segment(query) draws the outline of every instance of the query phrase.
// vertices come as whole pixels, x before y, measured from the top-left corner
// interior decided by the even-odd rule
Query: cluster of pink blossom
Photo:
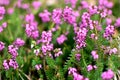
[[[68,74],[72,74],[73,76],[73,80],[88,80],[90,79],[86,78],[83,76],[77,73],[77,72],[76,68],[71,68],[70,66],[68,73]]]
[[[20,47],[24,45],[25,44],[24,40],[20,39],[22,38],[18,38],[14,41],[13,45],[14,45],[19,48]]]
[[[67,37],[63,34],[61,35],[56,39],[58,44],[60,45],[64,43],[67,39]]]
[[[7,60],[4,60],[3,65],[3,66],[5,70],[9,70],[11,68],[9,67],[16,69],[18,68],[18,63],[15,61],[17,60],[11,59]]]
[[[70,24],[75,24],[76,20],[76,16],[73,15],[73,11],[72,8],[71,8],[67,6],[66,6],[63,11],[63,17],[64,21],[65,21]]]
[[[113,25],[108,25],[105,30],[105,33],[103,35],[106,39],[110,40],[113,34],[114,34],[115,28]]]
[[[94,61],[95,60],[99,58],[99,54],[98,56],[97,51],[94,50],[91,52],[93,59],[94,57]]]
[[[113,3],[107,0],[99,0],[99,4],[98,8],[100,12],[100,16],[103,18],[104,18],[108,15],[111,15],[112,14],[112,10],[111,9],[109,9],[113,7]]]
[[[52,37],[52,32],[50,31],[46,32],[48,31],[43,31],[41,37],[42,46],[41,49],[44,55],[47,55],[47,51],[48,52],[51,52],[49,51],[53,50],[53,44],[51,43]],[[48,54],[49,55],[50,55],[52,54]]]
[[[80,49],[86,46],[86,42],[85,42],[88,30],[85,28],[79,28],[79,30],[77,31],[75,39],[76,43],[76,48],[79,49]]]
[[[2,23],[2,25],[0,27],[0,34],[7,26],[7,22],[6,22]]]
[[[19,8],[25,9],[25,10],[29,9],[30,5],[27,3],[23,3],[22,1],[24,0],[18,0],[17,3],[16,7],[17,6]]]
[[[61,51],[61,48],[56,48],[54,51],[54,56],[57,57],[61,55],[62,54],[64,53]]]
[[[73,9],[74,8],[76,7],[76,4],[78,0],[65,0],[65,3],[68,4],[70,3]]]
[[[37,23],[34,19],[34,15],[33,14],[29,14],[25,16],[27,17],[25,19],[28,24],[26,24],[25,31],[28,37],[30,37],[34,39],[37,39],[39,36],[39,32],[37,28]]]
[[[89,6],[88,2],[84,0],[80,2],[80,9],[87,9]]]
[[[91,39],[96,40],[98,39],[97,35],[93,33],[90,35]]]
[[[13,43],[13,44],[8,46],[8,51],[12,56],[12,58],[16,58],[18,56],[18,52],[17,51],[19,48],[20,47],[24,45],[25,44],[24,40],[20,39],[22,38],[17,38]]]
[[[35,39],[39,37],[39,32],[37,28],[37,26],[29,25],[31,24],[26,24],[26,29],[25,29],[27,36],[32,38]]]
[[[10,7],[12,8],[8,8],[7,11],[8,14],[11,15],[14,13],[14,8]]]
[[[0,41],[0,51],[2,51],[5,47],[5,43],[4,43]]]
[[[119,51],[118,50],[117,48],[111,48],[110,46],[104,47],[106,46],[102,46],[102,50],[103,49],[105,54],[110,54],[108,55],[115,54]]]
[[[52,16],[50,12],[47,11],[49,10],[44,10],[44,12],[40,13],[39,14],[40,19],[41,18],[43,22],[49,22],[51,20],[50,17],[52,17],[52,20],[53,22],[57,24],[61,24],[62,22],[62,17],[64,21],[68,23],[73,25],[74,23],[75,25],[76,19],[79,15],[80,14],[76,11],[72,11],[74,10],[70,7],[66,6],[62,12],[62,9],[54,9],[52,13]]]
[[[97,69],[97,66],[95,65],[88,65],[87,67],[87,71],[90,71],[94,69]]]
[[[105,8],[112,8],[113,7],[113,3],[108,0],[99,0],[99,3],[100,7]]]
[[[8,47],[8,51],[12,56],[12,58],[16,58],[18,55],[18,51],[17,53],[18,48],[13,45],[9,45]]]
[[[42,65],[40,64],[36,64],[35,66],[36,70],[40,70],[42,67]]]
[[[40,19],[41,18],[43,22],[49,22],[50,21],[50,17],[51,13],[49,12],[47,11],[49,10],[44,10],[44,12],[40,13],[39,14]]]
[[[100,13],[98,11],[98,7],[96,6],[89,6],[88,9],[89,14],[92,15]]]
[[[0,6],[0,20],[2,20],[4,16],[6,10],[5,9],[3,6]]]
[[[117,27],[120,27],[120,18],[118,18],[115,23],[116,28]]]
[[[0,5],[9,5],[10,4],[10,0],[0,0]]]
[[[106,25],[110,25],[112,23],[112,19],[110,18],[106,18]]]
[[[30,23],[34,22],[34,15],[32,14],[28,14],[25,16],[25,20],[26,22],[32,24]]]
[[[52,32],[51,31],[45,32],[47,31],[43,31],[41,37],[41,41],[42,43],[46,43],[49,44],[51,42],[52,38]]]
[[[114,72],[110,69],[108,70],[104,72],[103,72],[101,76],[103,80],[111,80],[114,76]]]
[[[54,9],[52,13],[52,21],[57,24],[61,24],[63,22],[61,21],[62,15],[62,9]]]
[[[80,61],[81,54],[78,53],[76,54],[75,55],[76,60]]]
[[[40,8],[41,4],[41,2],[39,1],[33,1],[32,4],[33,8],[37,10]]]
[[[18,57],[18,52],[17,52],[19,48],[20,47],[24,45],[25,44],[24,40],[20,39],[22,38],[17,38],[13,43],[13,44],[8,46],[8,51],[12,56],[12,58],[8,60],[4,60],[3,65],[4,69],[8,70],[10,67],[14,68],[14,69],[18,68],[18,64],[15,59],[16,59],[17,55]],[[4,44],[3,43],[3,45],[4,45]]]

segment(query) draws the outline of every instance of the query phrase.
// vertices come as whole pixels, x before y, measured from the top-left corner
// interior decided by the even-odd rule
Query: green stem
[[[11,31],[9,27],[8,26],[8,31],[10,35],[11,40],[13,40],[13,36]]]
[[[55,24],[53,21],[50,27],[51,30],[54,26]]]
[[[44,75],[44,79],[47,80],[46,73],[46,68],[45,70],[46,66],[46,62],[45,64],[46,60],[45,62],[46,56],[43,56],[43,65]]]
[[[20,76],[21,80],[24,80],[20,73],[17,74]]]
[[[82,51],[82,59],[85,66],[86,68],[87,66],[87,65],[84,58],[83,48]]]
[[[24,73],[20,70],[18,71],[20,72],[29,80],[31,80],[29,76]]]

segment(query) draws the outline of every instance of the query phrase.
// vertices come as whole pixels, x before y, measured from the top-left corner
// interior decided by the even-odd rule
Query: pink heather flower
[[[29,9],[29,4],[25,3],[23,4],[22,4],[21,8],[25,9]]]
[[[106,24],[109,25],[113,22],[112,21],[110,18],[106,18]]]
[[[109,54],[110,56],[113,52],[113,54],[116,54],[118,50],[116,49],[118,48],[112,48],[114,49],[110,49]]]
[[[0,20],[2,20],[4,16],[5,12],[5,8],[1,6],[0,7]]]
[[[44,43],[50,43],[52,39],[52,32],[50,31],[46,32],[48,31],[43,31],[41,37],[41,42]]]
[[[0,5],[9,5],[10,1],[11,0],[0,0]]]
[[[94,67],[92,68],[97,69],[97,66],[95,65],[92,66]]]
[[[0,34],[3,30],[3,29],[0,25]]]
[[[32,5],[34,8],[35,10],[36,8],[36,10],[40,8],[41,4],[41,2],[39,1],[34,1],[33,0]]]
[[[92,21],[91,19],[90,21],[90,14],[88,12],[84,12],[82,15],[82,20],[80,24],[80,28],[85,28],[89,26],[90,24],[90,29],[93,29],[92,24],[93,26]]]
[[[62,13],[62,9],[54,9],[52,14],[52,18],[53,22],[57,24],[61,24],[62,22],[61,23]]]
[[[7,13],[11,15],[12,13],[13,15],[14,9],[13,8],[8,8]]]
[[[7,22],[3,22],[1,26],[2,28],[6,28],[7,26]]]
[[[40,70],[42,67],[42,65],[40,64],[36,64],[38,65],[35,65],[36,70]]]
[[[112,8],[113,7],[113,3],[108,1],[109,0],[99,0],[99,5],[104,7],[105,8]]]
[[[109,39],[111,39],[111,37],[114,33],[115,29],[114,26],[110,25],[108,25],[105,30],[105,33],[103,34],[104,38]]]
[[[73,9],[74,8],[76,7],[76,4],[78,0],[65,0],[66,5],[67,4],[70,3]]]
[[[16,58],[18,55],[18,51],[17,53],[18,48],[13,45],[9,45],[8,47],[8,51],[12,56],[12,58]]]
[[[76,22],[76,18],[73,14],[73,12],[72,8],[71,8],[67,6],[66,6],[63,11],[63,17],[64,21],[65,21],[70,24],[74,24]]]
[[[110,68],[109,70],[102,73],[101,76],[103,80],[110,80],[114,77],[114,73]]]
[[[107,16],[107,13],[103,11],[104,12],[100,13],[100,15],[103,19],[104,18]]]
[[[95,40],[99,39],[98,38],[93,32],[90,37]]]
[[[3,66],[5,70],[9,70],[10,66],[9,68],[9,64],[7,60],[4,60],[3,62]]]
[[[69,74],[74,74],[72,73],[77,72],[76,68],[74,68],[70,67],[68,73]]]
[[[115,23],[116,28],[117,27],[120,27],[120,18],[118,18]]]
[[[81,75],[77,73],[73,73],[73,78],[74,76],[73,80],[84,80],[84,77]]]
[[[79,28],[79,29],[76,33],[75,42],[76,40],[76,48],[79,49],[86,46],[86,42],[85,42],[87,34],[87,31],[89,31],[85,28]]]
[[[39,37],[39,32],[37,28],[37,26],[29,25],[31,24],[26,24],[26,29],[25,29],[27,36],[32,38],[35,39]]]
[[[72,12],[73,16],[77,17],[81,16],[80,15],[78,11],[74,11]]]
[[[2,25],[0,27],[0,34],[7,26],[7,22],[6,22],[2,23]]]
[[[78,53],[76,54],[75,55],[76,60],[80,61],[81,54]]]
[[[76,68],[71,68],[70,66],[68,73],[68,74],[72,74],[73,76],[73,80],[88,80],[90,79],[86,78],[83,76],[77,73],[77,72]]]
[[[25,21],[28,22],[33,22],[34,20],[34,15],[32,14],[27,14],[25,17]]]
[[[89,80],[89,78],[85,78],[84,80]]]
[[[88,13],[89,11],[90,15],[97,14],[98,12],[98,7],[96,6],[90,6],[88,9]]]
[[[57,39],[57,43],[60,45],[64,43],[65,40],[66,42],[67,38],[66,36],[62,34],[63,35],[60,35]]]
[[[54,56],[57,57],[61,55],[62,54],[64,53],[61,51],[61,48],[58,48],[54,50]]]
[[[24,40],[20,39],[22,38],[17,38],[14,42],[13,44],[17,47],[20,47],[24,45],[25,44]]]
[[[17,7],[20,8],[22,7],[22,0],[18,0],[17,3]]]
[[[112,10],[108,10],[107,14],[108,12],[108,15],[112,15]]]
[[[91,52],[92,56],[95,60],[99,58],[98,53],[97,55],[97,51],[92,50],[94,51]]]
[[[66,4],[68,4],[70,0],[64,0]]]
[[[93,66],[92,65],[88,65],[87,67],[87,71],[89,71],[93,70]]]
[[[49,22],[50,21],[50,17],[51,13],[49,12],[47,11],[49,10],[44,10],[44,12],[40,13],[39,14],[40,19],[41,18],[43,22]]]
[[[104,5],[108,8],[112,8],[113,7],[113,3],[111,2],[109,2],[106,0],[104,1]]]
[[[9,62],[9,66],[15,69],[19,68],[18,67],[18,63],[13,59],[10,59]]]
[[[0,41],[0,51],[1,51],[5,48],[5,44],[4,43]]]
[[[53,44],[45,44],[47,45],[42,45],[41,49],[43,54],[46,55],[46,53],[52,50],[53,50]]]
[[[89,7],[88,2],[84,1],[80,1],[82,2],[80,3],[82,8],[85,9],[87,9]]]

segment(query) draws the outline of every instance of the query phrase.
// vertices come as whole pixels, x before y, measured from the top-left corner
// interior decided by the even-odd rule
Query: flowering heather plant
[[[0,80],[120,80],[120,23],[120,5],[119,0],[0,0]]]

